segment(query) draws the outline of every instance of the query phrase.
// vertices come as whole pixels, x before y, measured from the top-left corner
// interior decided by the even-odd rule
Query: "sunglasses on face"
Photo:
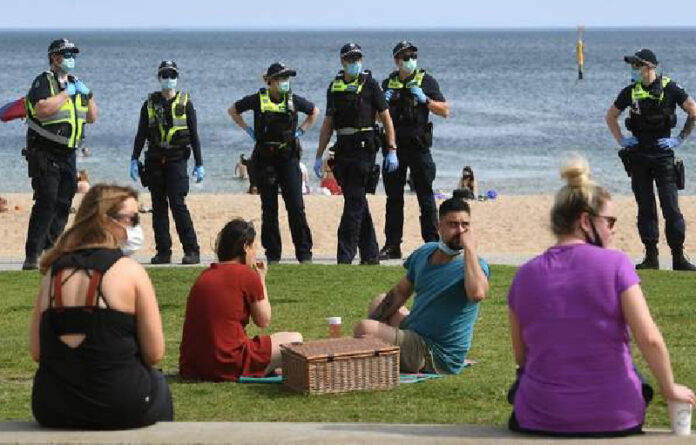
[[[115,214],[112,218],[119,221],[124,221],[128,222],[131,226],[135,226],[139,225],[140,221],[139,214],[137,213],[133,213],[135,214]]]
[[[611,216],[600,215],[596,215],[597,217],[602,218],[607,222],[607,225],[609,229],[613,229],[617,221],[617,217]]]
[[[362,56],[357,54],[353,54],[355,55],[350,55],[343,57],[343,60],[350,63],[359,61],[360,59],[361,61]]]
[[[77,53],[70,51],[65,51],[60,53],[60,55],[64,57],[62,58],[69,58],[67,59],[74,58],[75,58]]]
[[[633,69],[639,69],[645,65],[639,62],[634,62],[630,64]]]
[[[411,59],[416,60],[417,60],[418,57],[416,53],[411,53],[409,54],[404,54],[400,56],[401,60],[406,61],[410,61]]]
[[[160,75],[161,78],[166,79],[177,79],[178,77],[178,73],[175,71],[170,70],[168,71],[163,71]]]

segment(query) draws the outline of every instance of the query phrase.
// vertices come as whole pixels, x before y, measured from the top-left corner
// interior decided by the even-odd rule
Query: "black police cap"
[[[168,60],[166,60],[161,62],[158,68],[158,76],[164,71],[172,70],[178,73],[178,70],[177,65],[174,61]]]
[[[67,51],[68,50],[74,53],[80,53],[79,48],[71,41],[65,38],[55,40],[49,45],[48,50],[48,54],[50,55],[55,53],[59,53],[63,51]]]
[[[290,76],[296,76],[296,71],[289,68],[281,62],[275,62],[269,66],[266,73],[264,77],[267,80],[272,78]]]
[[[393,48],[393,56],[395,57],[400,53],[406,50],[410,50],[416,52],[418,51],[418,48],[410,42],[405,40],[400,42]]]
[[[626,63],[635,63],[648,64],[656,67],[659,63],[654,52],[649,49],[644,48],[638,51],[632,55],[623,57]]]
[[[360,46],[356,43],[351,42],[342,46],[340,51],[340,55],[341,57],[345,57],[354,55],[358,55],[362,57],[363,54]]]

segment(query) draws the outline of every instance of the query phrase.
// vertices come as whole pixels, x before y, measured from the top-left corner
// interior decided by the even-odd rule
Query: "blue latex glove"
[[[76,93],[76,86],[74,83],[70,82],[66,82],[65,90],[69,96],[74,96]]]
[[[295,138],[299,138],[304,135],[305,131],[300,128],[298,128],[295,133],[294,136]]]
[[[253,141],[255,142],[256,141],[254,129],[248,126],[245,129],[246,132],[252,140]]]
[[[634,136],[623,136],[619,144],[622,147],[626,148],[634,146],[638,144],[638,139]]]
[[[667,138],[662,138],[658,140],[658,144],[660,148],[665,149],[670,149],[678,147],[684,141],[678,137],[671,137]]]
[[[203,165],[200,165],[195,167],[193,171],[193,175],[195,178],[195,182],[198,183],[202,182],[205,176],[205,169]]]
[[[323,162],[321,158],[317,158],[315,161],[313,168],[315,173],[317,177],[321,179],[322,175],[322,172]]]
[[[384,168],[387,173],[391,173],[397,170],[399,164],[397,156],[395,150],[389,150],[384,160]]]
[[[389,102],[391,99],[393,95],[393,89],[386,89],[384,93],[384,98],[386,102]]]
[[[139,177],[138,165],[138,161],[135,159],[131,159],[130,168],[130,176],[133,181],[138,181]]]
[[[428,99],[424,92],[423,92],[422,88],[418,87],[412,87],[411,86],[410,91],[417,99],[420,104],[424,104],[426,103]]]
[[[89,95],[90,91],[90,90],[81,80],[77,80],[74,85],[75,85],[76,92],[82,95]]]

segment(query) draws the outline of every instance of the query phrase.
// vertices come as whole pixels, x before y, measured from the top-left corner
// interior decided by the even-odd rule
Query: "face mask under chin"
[[[447,245],[441,238],[438,243],[438,249],[447,255],[452,256],[456,256],[460,254],[462,249],[454,249]]]

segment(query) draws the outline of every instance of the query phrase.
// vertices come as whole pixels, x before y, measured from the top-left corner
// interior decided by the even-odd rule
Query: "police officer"
[[[685,222],[679,208],[673,149],[682,144],[689,136],[696,122],[696,102],[676,83],[667,77],[656,73],[658,61],[654,53],[648,49],[643,49],[623,59],[632,67],[632,83],[621,91],[606,115],[606,122],[615,140],[629,153],[627,169],[631,177],[631,183],[638,208],[638,231],[647,252],[644,261],[637,265],[636,269],[659,269],[657,242],[659,238],[657,212],[653,184],[656,183],[665,224],[666,238],[672,252],[673,270],[696,270],[695,266],[684,257]],[[676,124],[676,105],[680,106],[688,115],[682,131],[675,137],[670,137],[671,130]],[[631,107],[625,126],[633,135],[623,137],[618,122],[618,117],[626,107]]]
[[[382,86],[395,128],[398,149],[399,168],[391,173],[384,173],[383,179],[387,198],[385,224],[386,243],[380,252],[380,259],[401,259],[401,246],[403,227],[404,188],[407,178],[407,169],[410,170],[420,209],[420,222],[422,239],[426,242],[438,240],[437,223],[437,210],[433,194],[432,184],[436,174],[436,167],[430,152],[432,141],[432,123],[428,122],[430,112],[442,117],[449,116],[449,106],[441,92],[437,81],[425,70],[417,68],[418,48],[409,41],[401,41],[393,49],[394,62],[398,69],[390,74],[383,82]]]
[[[261,198],[262,212],[261,240],[266,252],[266,257],[269,264],[278,263],[281,257],[282,247],[278,221],[278,187],[280,187],[287,212],[297,260],[301,263],[312,262],[312,235],[307,223],[302,193],[302,180],[299,162],[301,149],[299,139],[317,119],[319,111],[315,105],[304,98],[291,91],[290,77],[296,76],[296,72],[278,61],[269,66],[264,78],[269,88],[261,88],[257,93],[246,96],[229,108],[228,112],[234,122],[248,134],[255,144],[251,165]],[[240,114],[251,109],[254,113],[254,128],[249,127]],[[298,112],[306,113],[306,119],[298,127]]]
[[[73,197],[76,191],[76,150],[81,144],[85,123],[95,123],[98,114],[97,105],[89,88],[73,74],[78,48],[68,38],[52,41],[48,49],[49,70],[35,78],[25,100],[28,127],[26,155],[28,163],[29,176],[32,180],[34,203],[29,221],[23,270],[37,269],[38,258],[43,250],[51,248],[54,242],[63,231],[67,221]]]
[[[189,191],[189,181],[187,166],[191,151],[193,151],[195,166],[193,174],[198,184],[204,179],[205,171],[202,161],[195,109],[188,93],[176,90],[179,73],[176,63],[172,61],[162,61],[158,68],[157,76],[161,86],[161,91],[151,93],[143,104],[141,109],[138,130],[135,138],[130,167],[130,176],[136,182],[139,177],[139,158],[146,139],[148,146],[145,156],[144,170],[142,183],[150,189],[153,211],[153,226],[157,253],[151,260],[151,264],[165,264],[171,262],[171,242],[168,213],[170,207],[174,220],[179,238],[183,246],[184,254],[181,264],[196,264],[200,262],[199,247],[193,223],[184,199]]]
[[[378,249],[375,232],[366,197],[366,187],[373,168],[379,143],[375,124],[377,115],[385,127],[387,145],[384,166],[386,172],[390,173],[399,168],[392,122],[381,88],[370,72],[362,69],[362,51],[360,46],[349,42],[340,49],[340,59],[343,67],[329,86],[327,93],[327,110],[321,129],[314,167],[315,174],[320,178],[322,173],[322,155],[335,129],[337,136],[334,170],[337,179],[343,190],[344,207],[338,232],[337,262],[350,265],[359,247],[361,264],[379,264]]]

